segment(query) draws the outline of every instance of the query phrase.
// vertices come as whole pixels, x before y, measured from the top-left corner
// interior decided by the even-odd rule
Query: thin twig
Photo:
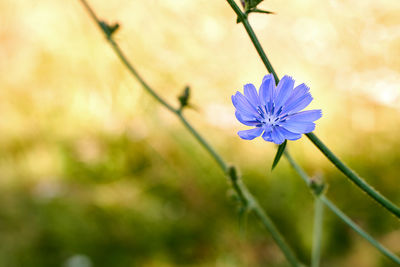
[[[228,176],[232,184],[232,186],[238,195],[243,205],[248,209],[253,211],[257,215],[264,226],[270,233],[272,237],[292,266],[301,266],[293,251],[286,242],[281,234],[265,211],[261,207],[258,202],[243,183],[238,175],[234,166],[229,167],[219,154],[212,147],[194,128],[183,115],[180,109],[176,109],[169,104],[151,88],[139,74],[124,54],[116,42],[112,38],[112,34],[104,28],[104,22],[97,17],[93,10],[85,0],[80,0],[85,7],[92,18],[103,32],[105,35],[107,40],[121,61],[135,78],[139,81],[146,91],[150,94],[162,105],[177,116],[187,129],[215,160],[224,173]]]
[[[355,184],[384,207],[391,212],[396,216],[400,218],[400,208],[394,204],[384,196],[377,191],[363,179],[359,176],[352,170],[333,153],[314,133],[309,133],[305,135],[312,141],[312,142],[331,162],[344,174]]]
[[[316,196],[320,197],[323,203],[342,220],[347,224],[354,230],[369,242],[376,248],[395,262],[400,264],[400,259],[359,227],[347,216],[323,195],[320,196],[318,192],[313,192]],[[251,26],[249,23],[247,18],[236,3],[232,0],[226,0],[230,5],[243,24],[251,40],[268,71],[274,75],[276,81],[279,81],[278,77],[269,60],[268,59]],[[298,164],[294,160],[290,155],[286,148],[284,155],[295,170],[300,176],[307,185],[312,189],[311,181],[308,176]],[[382,200],[387,204],[392,204],[388,206],[390,206],[398,208],[387,200]],[[375,198],[374,198],[386,208],[388,207],[385,205]],[[363,180],[360,177],[359,180]],[[394,214],[398,214],[395,211]],[[339,162],[341,160],[336,160]],[[373,193],[375,191],[372,189]],[[370,194],[370,196],[374,196]],[[392,210],[389,211],[393,212]]]
[[[364,180],[353,171],[349,168],[324,145],[321,140],[318,139],[314,133],[308,133],[307,136],[336,167],[353,182],[362,190],[389,211],[397,217],[400,218],[400,208],[383,196],[378,192]],[[272,73],[275,78],[276,83],[280,82],[278,76],[273,68],[262,47],[248,20],[247,16],[241,11],[240,7],[236,4],[234,0],[227,0],[227,1],[234,11],[245,28],[247,33],[249,36],[261,59],[264,64],[269,72]]]
[[[348,225],[361,236],[374,246],[378,250],[396,263],[400,265],[400,258],[396,255],[390,251],[376,240],[370,235],[362,229],[353,221],[345,214],[338,208],[327,198],[324,195],[320,197],[320,198],[323,203],[334,213],[338,216]]]
[[[322,234],[323,224],[323,207],[324,209],[323,203],[319,198],[315,198],[314,203],[314,212],[313,239],[312,252],[311,263],[311,267],[319,267],[321,255]]]
[[[383,254],[395,262],[395,263],[400,264],[400,258],[390,251],[376,240],[370,235],[362,229],[353,221],[337,207],[324,195],[320,194],[316,194],[316,192],[312,191],[314,195],[322,201],[331,211],[356,232],[365,239]],[[294,160],[289,153],[287,148],[284,153],[289,163],[307,185],[312,190],[311,180],[305,172]]]

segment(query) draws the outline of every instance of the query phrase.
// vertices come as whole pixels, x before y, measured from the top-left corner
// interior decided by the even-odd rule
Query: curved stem
[[[354,183],[370,196],[387,209],[400,218],[400,208],[394,204],[384,196],[377,191],[364,180],[359,176],[344,163],[313,133],[309,133],[305,135],[314,143],[314,144],[334,165]]]
[[[356,232],[382,253],[395,262],[395,263],[400,264],[400,258],[390,251],[376,240],[370,235],[362,229],[353,221],[346,215],[324,195],[318,194],[312,189],[311,184],[311,180],[305,172],[294,160],[289,153],[287,148],[284,153],[289,163],[307,185],[312,191],[315,197],[324,203],[331,211]]]
[[[183,115],[181,109],[175,109],[153,90],[139,74],[124,54],[116,42],[112,38],[111,34],[105,30],[103,23],[96,15],[93,10],[89,5],[86,0],[80,0],[99,27],[104,33],[109,43],[121,61],[135,78],[140,82],[144,89],[158,101],[162,105],[177,116],[186,128],[214,159],[222,170],[229,178],[232,184],[232,186],[238,195],[243,206],[252,211],[256,214],[264,226],[269,232],[276,243],[292,266],[301,266],[301,265],[290,246],[286,242],[274,223],[260,205],[253,195],[249,192],[247,188],[242,182],[234,166],[229,166],[207,141],[199,134]]]
[[[243,24],[253,44],[262,60],[262,61],[269,72],[270,73],[274,76],[276,84],[278,84],[279,80],[279,78],[277,74],[269,60],[262,47],[247,18],[247,15],[241,11],[240,7],[233,1],[235,0],[227,0],[230,5],[235,12],[239,19]]]
[[[93,10],[85,0],[81,0],[81,2],[84,6],[89,14],[99,27],[106,37],[111,46],[118,57],[132,74],[133,74],[147,92],[153,96],[153,97],[170,111],[176,113],[177,109],[174,108],[169,104],[149,86],[139,74],[130,62],[129,62],[117,43],[113,40],[110,34],[104,30],[104,23],[96,15]]]
[[[177,115],[181,121],[188,130],[209,153],[215,160],[222,170],[226,173],[228,172],[228,166],[222,158],[214,149],[211,145],[209,145],[207,141],[199,134],[187,120],[180,111],[179,113],[178,111]]]
[[[361,236],[374,246],[377,249],[382,253],[395,262],[395,263],[400,264],[400,258],[396,255],[390,251],[381,244],[370,235],[362,229],[353,221],[337,207],[328,199],[324,196],[319,197],[323,203],[334,213],[338,216],[355,231]]]
[[[400,208],[383,196],[378,192],[371,186],[356,174],[342,162],[322,143],[322,141],[317,138],[315,134],[310,133],[306,136],[320,149],[337,168],[360,188],[376,201],[393,214],[400,219]],[[268,71],[274,75],[276,83],[278,83],[279,79],[277,75],[265,53],[260,43],[251,26],[248,21],[246,14],[244,14],[234,0],[226,0],[239,18],[239,21],[242,22],[249,36],[261,59]]]

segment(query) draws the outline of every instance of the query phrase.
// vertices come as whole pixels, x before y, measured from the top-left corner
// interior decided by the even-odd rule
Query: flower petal
[[[289,76],[285,75],[280,81],[276,89],[277,93],[275,100],[274,99],[275,105],[275,110],[278,110],[287,100],[290,96],[293,90],[294,84],[294,80]]]
[[[254,118],[248,117],[242,114],[238,111],[235,111],[235,115],[238,121],[245,125],[250,126],[256,126],[262,124],[259,121]]]
[[[271,131],[267,132],[268,131],[265,131],[262,136],[262,137],[265,141],[272,142]]]
[[[296,113],[288,116],[287,120],[301,122],[313,122],[317,120],[322,117],[322,112],[319,108],[318,110],[309,110]]]
[[[260,106],[260,103],[257,91],[254,85],[252,84],[247,84],[245,85],[244,86],[244,94],[253,105],[257,107],[258,106]]]
[[[273,128],[274,127],[270,124],[263,124],[262,126],[265,132],[271,132]]]
[[[250,117],[256,117],[260,115],[251,103],[250,104],[246,97],[241,94],[240,92],[236,92],[236,94],[231,97],[233,105],[234,105],[236,109],[244,115]]]
[[[289,104],[285,106],[282,113],[288,113],[292,114],[302,110],[303,109],[309,105],[313,99],[310,93],[307,93],[293,101]]]
[[[286,139],[290,140],[294,141],[292,140],[297,140],[301,138],[301,134],[297,133],[295,133],[291,132],[284,128],[283,127],[275,126],[275,129],[281,133],[284,137]]]
[[[281,132],[279,131],[277,127],[274,127],[274,128],[271,133],[271,138],[274,143],[279,145],[283,143],[285,139],[285,138]]]
[[[271,100],[274,96],[275,82],[274,78],[272,74],[267,74],[269,75],[264,76],[262,83],[259,90],[259,98],[261,105],[266,106]]]
[[[263,131],[264,130],[260,127],[258,127],[248,130],[239,131],[238,134],[240,138],[247,140],[251,140],[259,136],[260,136]]]
[[[290,96],[284,104],[285,106],[289,105],[294,101],[295,101],[300,97],[304,95],[309,92],[310,88],[303,83],[294,88]]]
[[[300,134],[312,132],[315,128],[315,123],[311,122],[301,122],[286,120],[285,122],[281,122],[279,126],[283,127],[287,130],[294,133],[300,133]]]

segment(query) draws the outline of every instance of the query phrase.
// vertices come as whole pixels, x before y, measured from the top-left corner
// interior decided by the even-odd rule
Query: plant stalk
[[[305,172],[294,160],[289,153],[287,148],[284,153],[289,163],[296,172],[312,191],[315,197],[317,198],[345,223],[357,233],[366,240],[372,245],[379,251],[393,261],[398,264],[400,264],[400,258],[396,255],[390,251],[376,240],[370,235],[362,229],[353,221],[345,214],[323,194],[317,194],[312,188],[311,184],[311,180]]]
[[[150,87],[150,85],[142,78],[124,54],[117,43],[113,40],[112,36],[104,27],[104,23],[97,16],[86,0],[80,0],[90,15],[105,35],[108,42],[114,51],[133,76],[138,80],[146,91],[152,96],[163,106],[176,115],[187,129],[214,159],[222,170],[229,178],[235,191],[238,195],[243,205],[256,214],[264,226],[269,232],[276,243],[292,266],[301,266],[301,265],[290,246],[286,242],[281,234],[273,222],[252,194],[248,190],[241,180],[236,171],[235,167],[228,167],[228,165],[222,158],[189,122],[183,115],[181,110],[175,108],[168,103]]]
[[[309,133],[305,135],[312,141],[312,142],[332,163],[344,174],[356,185],[360,188],[371,197],[392,213],[397,217],[400,218],[400,208],[394,204],[384,196],[381,194],[371,186],[363,179],[359,176],[343,162],[313,133]]]
[[[316,135],[312,133],[307,134],[307,136],[334,165],[347,177],[358,186],[361,190],[365,192],[372,198],[380,204],[386,209],[400,219],[400,208],[393,203],[377,191],[364,180],[348,167],[326,147],[320,139],[318,139]],[[249,23],[247,16],[233,0],[227,0],[228,3],[232,8],[238,17],[240,22],[242,23],[254,46],[256,49],[262,61],[266,67],[269,73],[272,73],[274,77],[277,84],[278,84],[279,80],[278,76],[273,68],[260,43],[254,31]]]
[[[319,198],[315,198],[314,203],[314,214],[313,237],[312,256],[311,267],[319,267],[321,255],[322,234],[323,224],[323,207],[324,209],[323,203]]]

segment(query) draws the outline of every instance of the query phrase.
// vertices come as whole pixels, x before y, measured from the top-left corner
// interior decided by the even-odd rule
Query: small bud
[[[234,166],[229,166],[228,170],[228,174],[231,178],[232,181],[237,181],[238,179],[238,177],[236,169]]]
[[[264,0],[244,0],[245,2],[245,11],[247,11],[251,9],[253,9],[257,7],[259,3],[260,3]]]
[[[326,189],[326,185],[322,179],[323,178],[319,175],[316,176],[310,179],[310,187],[317,196],[321,195],[325,190]]]
[[[178,96],[178,99],[180,103],[180,110],[181,110],[189,105],[190,91],[190,87],[188,86],[186,86],[181,94],[181,95]]]
[[[110,34],[110,35],[117,31],[118,30],[120,26],[119,23],[114,23],[113,25],[109,26]]]
[[[260,9],[257,8],[258,4],[262,2],[264,0],[241,0],[241,3],[244,9],[244,11],[242,14],[242,16],[238,16],[236,22],[237,23],[241,23],[243,19],[247,19],[248,15],[251,13],[256,13],[271,14],[275,14],[274,12]]]
[[[121,26],[117,23],[115,23],[111,25],[107,24],[105,21],[101,21],[99,22],[100,26],[108,38],[110,38],[114,32],[115,33],[119,28]]]

